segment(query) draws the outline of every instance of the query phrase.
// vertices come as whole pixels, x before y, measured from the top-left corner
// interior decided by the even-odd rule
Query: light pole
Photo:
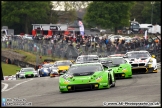
[[[151,23],[152,25],[153,15],[153,6],[155,2],[153,2],[155,1],[151,2],[152,7],[151,18]]]

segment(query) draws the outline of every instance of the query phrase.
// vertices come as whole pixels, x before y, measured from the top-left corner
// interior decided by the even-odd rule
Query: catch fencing
[[[72,59],[76,59],[78,55],[85,54],[94,54],[100,56],[106,56],[118,53],[119,54],[124,54],[128,51],[132,51],[132,50],[136,51],[141,50],[146,50],[150,52],[152,54],[154,54],[161,58],[160,54],[161,46],[157,45],[153,42],[146,45],[141,43],[140,41],[128,44],[121,44],[117,47],[113,44],[107,44],[107,45],[103,42],[91,42],[90,44],[84,43],[86,44],[67,42],[63,40],[60,40],[55,43],[53,43],[49,40],[24,40],[20,38],[15,38],[17,39],[13,39],[9,42],[6,41],[1,43],[2,48],[8,48],[22,50],[32,53],[36,55],[43,56],[55,57],[59,58]]]

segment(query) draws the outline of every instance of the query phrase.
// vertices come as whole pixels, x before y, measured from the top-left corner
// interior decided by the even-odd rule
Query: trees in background
[[[25,33],[29,33],[29,28],[31,28],[31,24],[33,23],[44,22],[44,20],[47,20],[47,14],[50,10],[50,5],[52,4],[48,1],[44,2],[33,1],[35,2],[21,1],[5,1],[2,5],[2,24],[5,25],[13,27],[13,28],[19,30],[17,29],[22,28],[20,32],[24,31]]]
[[[159,1],[137,1],[139,2],[135,2],[135,4],[131,10],[131,14],[130,18],[132,18],[129,20],[133,20],[135,17],[136,21],[138,21],[140,23],[145,24],[143,23],[150,24],[151,24],[151,16],[152,18],[152,22],[153,24],[157,24],[161,25],[161,9],[160,5],[161,7],[161,2]],[[154,2],[154,4],[151,4],[151,2]]]
[[[152,23],[156,25],[156,23],[161,25],[161,2],[159,1],[154,1],[154,3],[152,6],[151,1],[142,1],[126,2],[122,1],[118,2],[112,1],[103,2],[105,1],[99,2],[94,2],[82,1],[78,2],[72,1],[64,1],[62,2],[58,1],[54,2],[50,1],[40,1],[42,2],[36,1],[29,2],[27,1],[5,1],[1,2],[1,4],[2,9],[1,14],[2,18],[1,23],[2,21],[2,26],[7,26],[15,30],[15,34],[21,33],[22,32],[26,33],[30,33],[32,29],[32,24],[40,23],[45,24],[54,23],[52,24],[59,22],[60,18],[65,18],[66,22],[73,22],[76,18],[77,17],[76,10],[78,10],[81,8],[86,8],[87,6],[87,11],[84,17],[83,21],[86,27],[96,27],[96,26],[108,29],[114,28],[116,29],[123,26],[129,26],[129,20],[133,20],[134,18],[140,23],[151,23],[151,17],[152,19]]]
[[[115,33],[117,32],[117,28],[123,26],[128,26],[129,24],[130,15],[130,11],[134,3],[135,2],[124,2],[120,1],[122,2],[106,1],[108,2],[103,1],[101,2],[93,2],[88,5],[87,10],[87,11],[84,17],[84,21],[89,25],[92,26],[96,26],[100,28],[113,28],[115,29]]]

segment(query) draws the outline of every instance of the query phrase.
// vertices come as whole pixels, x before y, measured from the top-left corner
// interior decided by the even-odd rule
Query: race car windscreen
[[[69,61],[65,62],[57,62],[57,66],[70,66],[68,65],[73,64]]]
[[[99,62],[105,64],[103,63],[108,63],[108,59],[106,58],[104,59],[99,59]]]
[[[70,67],[68,71],[66,72],[69,74],[82,73],[93,72],[102,71],[102,66],[100,65],[82,65],[80,66],[74,66]]]
[[[140,52],[138,53],[128,53],[127,56],[129,58],[147,58],[151,56],[146,52]]]
[[[23,72],[34,71],[36,70],[33,68],[26,68],[22,70]]]
[[[98,61],[98,57],[94,56],[88,56],[84,57],[78,57],[76,61],[77,62],[93,62]]]
[[[116,65],[124,64],[125,62],[123,58],[109,58],[108,61],[112,61],[112,63],[109,63],[109,66]]]
[[[51,64],[46,64],[41,67],[45,68],[48,68],[52,66]]]

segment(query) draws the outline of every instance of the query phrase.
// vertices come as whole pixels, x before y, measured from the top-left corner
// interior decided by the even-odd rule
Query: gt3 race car
[[[131,64],[130,64],[122,57],[106,57],[102,58],[99,58],[100,62],[105,65],[109,67],[109,69],[112,69],[113,70],[115,74],[115,78],[117,79],[124,78],[131,78],[132,77],[132,73]]]
[[[155,55],[152,55],[152,57],[148,51],[130,51],[132,52],[127,52],[124,57],[132,66],[132,72],[133,74],[138,73],[144,73],[153,72],[157,72],[157,60],[155,59]]]
[[[43,67],[40,69],[38,69],[38,70],[40,77],[46,76],[50,76],[50,67],[53,65],[49,64],[45,64],[41,66]]]
[[[115,81],[114,74],[112,70],[110,70],[109,72],[108,67],[104,66],[100,63],[86,63],[84,64],[73,64],[65,74],[60,76],[59,79],[59,86],[60,92],[67,92],[80,90],[95,89],[100,89],[114,87],[115,85]]]
[[[80,55],[82,56],[78,56],[75,63],[88,63],[93,62],[91,63],[95,62],[98,62],[99,57],[96,55]]]
[[[73,63],[69,60],[64,60],[60,61],[56,61],[53,66],[53,67],[57,67],[58,69],[58,73],[60,73],[60,72],[68,70],[69,68],[72,64]]]
[[[20,70],[16,70],[18,71],[16,74],[16,78],[25,78],[34,77],[38,77],[40,75],[36,72],[38,71],[35,71],[35,69],[31,67],[27,67],[29,68],[21,68]]]
[[[59,76],[58,69],[58,67],[51,67],[50,69],[51,73],[50,71],[50,77],[54,77]]]

